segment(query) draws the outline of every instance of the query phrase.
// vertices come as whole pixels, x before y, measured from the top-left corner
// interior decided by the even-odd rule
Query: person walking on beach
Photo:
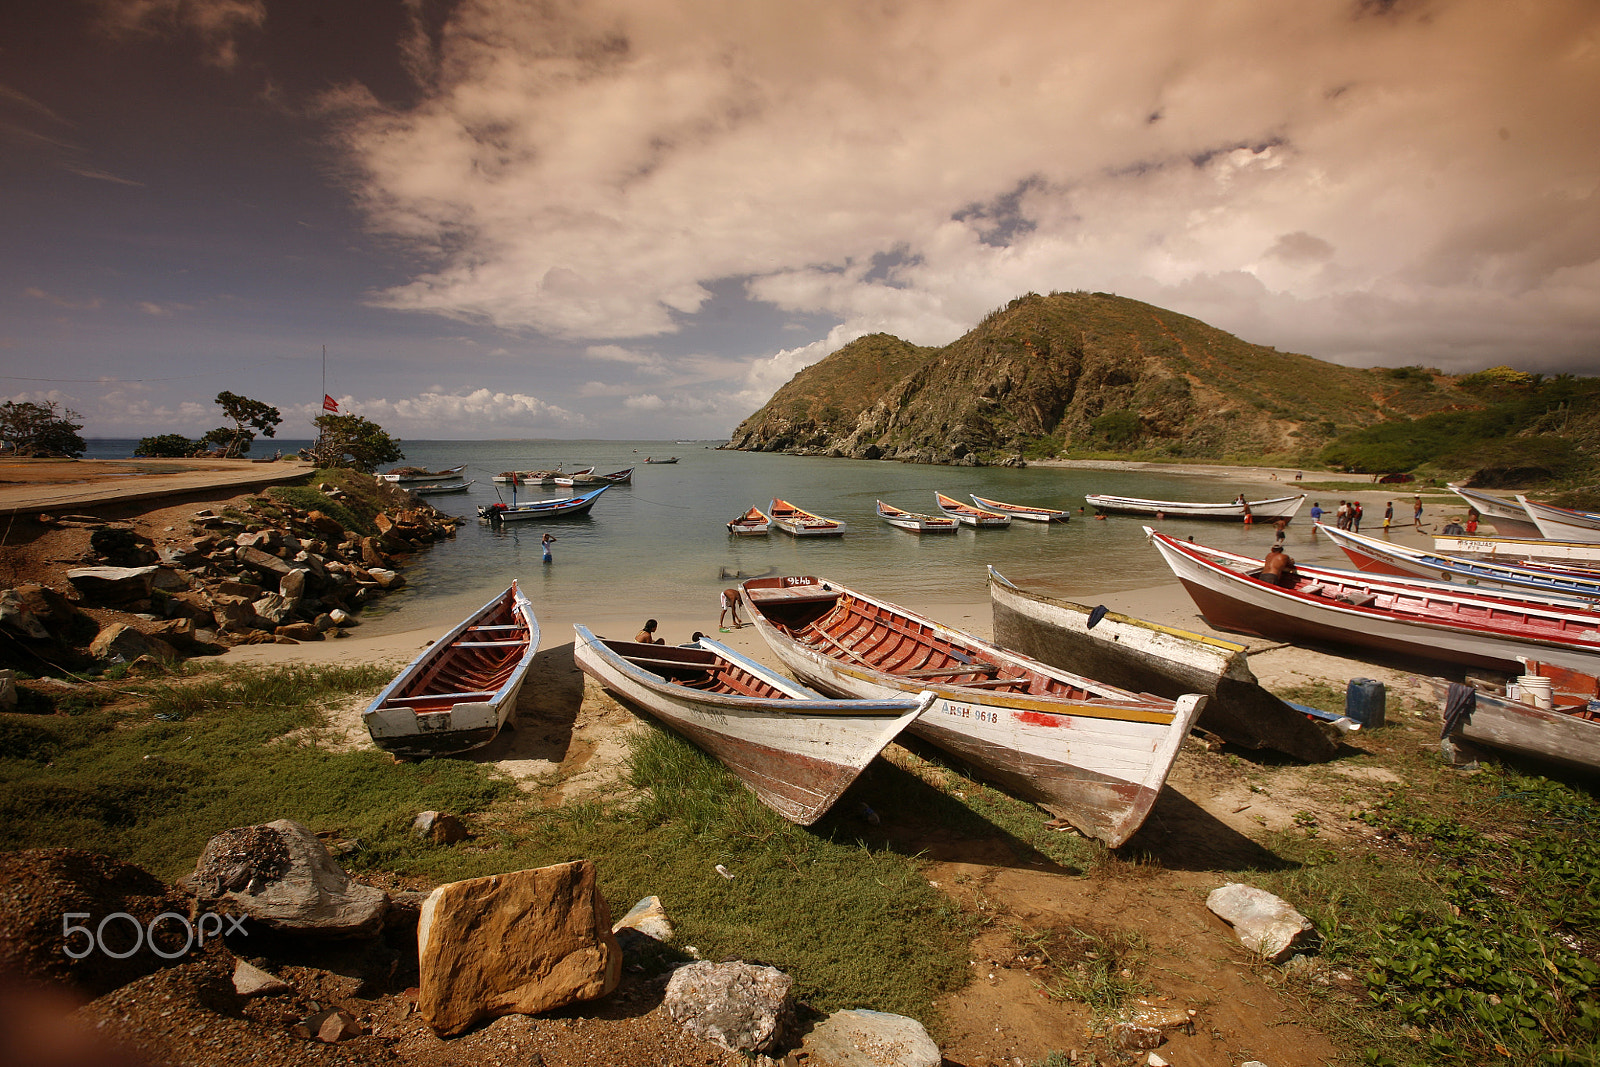
[[[1393,501],[1391,500],[1386,502],[1386,506],[1384,514],[1383,528],[1385,532],[1389,531],[1391,527],[1393,518]]]
[[[1423,512],[1423,505],[1420,495],[1416,495],[1414,505],[1414,529],[1421,530],[1421,519]]]
[[[550,546],[557,540],[550,533],[545,533],[542,538],[541,542],[542,556],[542,561],[547,564],[552,563],[553,559]]]
[[[724,589],[721,594],[721,612],[719,616],[719,629],[726,630],[722,623],[731,610],[734,630],[742,626],[738,613],[739,600],[737,589]]]

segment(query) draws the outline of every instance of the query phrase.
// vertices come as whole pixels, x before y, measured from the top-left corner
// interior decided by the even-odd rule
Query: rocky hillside
[[[734,431],[730,448],[934,462],[999,462],[1007,457],[1051,455],[1063,449],[1104,448],[1197,458],[1308,456],[1340,433],[1398,416],[1415,416],[1476,403],[1453,387],[1453,378],[1420,368],[1360,370],[1248,343],[1190,317],[1112,294],[1075,292],[1020,296],[949,346],[926,349],[881,333],[858,339],[800,373]]]

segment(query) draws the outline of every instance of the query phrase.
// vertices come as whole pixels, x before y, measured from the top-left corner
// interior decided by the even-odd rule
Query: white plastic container
[[[1518,680],[1522,701],[1542,709],[1550,709],[1552,705],[1552,682],[1547,678],[1531,675],[1521,675]]]

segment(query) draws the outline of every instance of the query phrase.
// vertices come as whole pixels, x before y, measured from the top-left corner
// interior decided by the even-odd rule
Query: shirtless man
[[[1274,544],[1263,563],[1260,574],[1261,580],[1284,588],[1293,587],[1295,580],[1294,570],[1296,562],[1283,550],[1282,546]]]

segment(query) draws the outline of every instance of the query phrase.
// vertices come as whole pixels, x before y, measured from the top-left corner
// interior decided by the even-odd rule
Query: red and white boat
[[[1008,527],[1012,520],[1012,516],[965,503],[936,491],[936,501],[941,512],[960,523],[978,528],[1001,528]]]
[[[1583,543],[1600,543],[1600,514],[1574,509],[1564,508],[1528,500],[1520,494],[1517,498],[1539,529],[1543,538],[1558,541],[1575,541]]]
[[[1538,598],[1470,593],[1420,579],[1382,578],[1346,571],[1301,566],[1289,587],[1279,587],[1240,569],[1261,566],[1259,561],[1181,541],[1146,528],[1149,537],[1211,626],[1281,640],[1334,643],[1515,672],[1522,657],[1588,673],[1600,672],[1600,611],[1557,606]]]
[[[1341,548],[1357,570],[1367,573],[1422,578],[1457,584],[1498,595],[1501,590],[1520,594],[1546,595],[1557,601],[1600,601],[1600,573],[1548,569],[1460,557],[1410,547],[1318,523],[1314,528]]]
[[[750,617],[778,658],[807,685],[840,696],[884,699],[932,689],[938,699],[908,730],[973,766],[980,775],[1016,795],[1035,802],[1112,847],[1120,845],[1142,825],[1164,783],[1185,735],[1205,705],[1206,696],[1191,693],[1173,701],[1119,689],[1030,659],[883,601],[816,577],[792,576],[748,580],[740,588]]]
[[[770,529],[770,519],[757,507],[753,506],[734,520],[729,521],[726,525],[730,533],[736,536],[766,536]]]
[[[1600,567],[1600,544],[1586,542],[1494,537],[1479,535],[1437,535],[1433,538],[1435,550],[1455,555],[1465,554],[1537,565],[1565,565],[1579,567]]]
[[[784,532],[796,537],[842,536],[848,527],[845,522],[810,513],[786,501],[774,498],[770,503],[768,513],[771,523]]]
[[[954,519],[944,515],[936,516],[905,511],[879,500],[876,504],[877,514],[883,521],[894,527],[916,533],[956,533],[959,523]]]
[[[1009,515],[1013,518],[1044,523],[1058,522],[1063,523],[1070,521],[1070,514],[1064,510],[1012,504],[986,498],[973,494],[968,495],[978,507],[994,512]]]
[[[1446,487],[1478,511],[1482,521],[1491,525],[1498,536],[1518,538],[1543,538],[1543,534],[1524,508],[1514,500],[1508,500],[1452,483]]]
[[[1305,494],[1257,500],[1222,503],[1203,503],[1129,498],[1100,494],[1090,494],[1084,499],[1101,514],[1130,514],[1166,519],[1198,519],[1242,522],[1247,514],[1256,522],[1274,522],[1280,518],[1292,518],[1303,504]]]

